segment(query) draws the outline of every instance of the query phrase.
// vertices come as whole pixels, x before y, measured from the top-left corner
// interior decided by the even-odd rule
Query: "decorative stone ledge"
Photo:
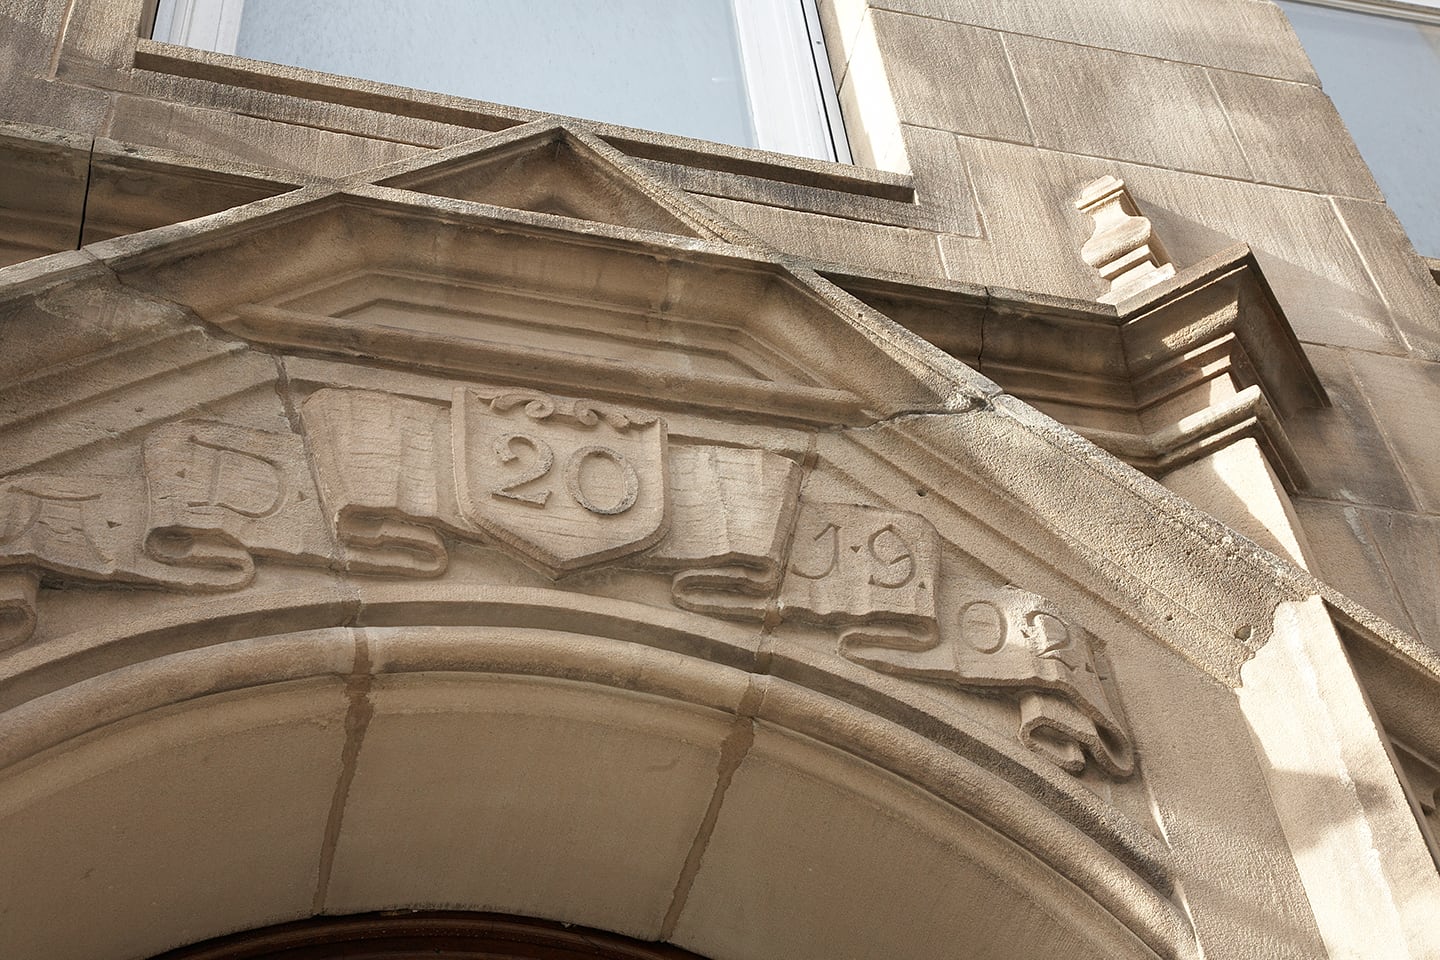
[[[1139,470],[1157,477],[1243,437],[1256,438],[1275,472],[1292,493],[1305,489],[1305,470],[1285,432],[1285,422],[1300,410],[1328,405],[1327,398],[1248,247],[1241,244],[1141,290],[1118,307],[959,284],[920,286],[873,277],[829,275],[843,288],[997,381],[1008,393],[1033,404]]]

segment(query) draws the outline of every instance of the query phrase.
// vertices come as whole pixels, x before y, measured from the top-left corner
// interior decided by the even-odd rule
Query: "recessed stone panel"
[[[0,783],[0,899],[6,920],[0,923],[0,955],[15,960],[131,960],[219,934],[309,916],[344,739],[345,699],[340,681],[314,681],[208,699],[158,717],[144,716],[78,745],[63,746]]]
[[[1039,880],[1044,870],[1026,854],[965,815],[842,753],[760,725],[753,746],[731,783],[672,941],[716,960],[765,955],[797,960],[892,956],[897,943],[912,957],[1000,957],[1021,943],[1027,957],[1071,960],[1154,956],[1130,935],[1099,921],[1080,928],[1075,913],[1099,908],[1067,883]],[[1013,877],[1033,870],[1034,886],[1021,887]]]
[[[370,696],[374,709],[350,786],[324,910],[336,914],[409,907],[496,911],[582,923],[645,938],[656,937],[714,788],[720,745],[731,726],[727,715],[684,707],[656,698],[559,681],[421,676],[379,679]]]

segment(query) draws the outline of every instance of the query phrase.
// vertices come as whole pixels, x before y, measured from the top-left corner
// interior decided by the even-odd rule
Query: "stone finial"
[[[1081,257],[1099,272],[1102,278],[1110,282],[1110,291],[1100,298],[1102,302],[1114,304],[1130,297],[1150,286],[1172,277],[1175,272],[1148,219],[1140,215],[1122,180],[1106,175],[1083,188],[1075,203],[1076,207],[1094,218],[1095,230],[1081,249]]]

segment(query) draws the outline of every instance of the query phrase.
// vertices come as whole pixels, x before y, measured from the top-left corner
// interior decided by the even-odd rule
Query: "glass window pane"
[[[1420,254],[1440,258],[1440,171],[1435,161],[1440,151],[1440,27],[1397,18],[1322,7],[1284,0],[1284,9],[1320,77],[1387,198]]]
[[[636,127],[664,131],[744,146],[756,146],[730,0],[439,0],[415,0],[401,5],[388,0],[244,0],[235,55]]]

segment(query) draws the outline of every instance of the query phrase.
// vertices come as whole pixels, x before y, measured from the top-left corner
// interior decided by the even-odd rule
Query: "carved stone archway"
[[[1190,958],[1184,925],[1162,893],[1164,866],[1146,861],[1145,837],[1067,803],[1069,821],[994,771],[1007,760],[981,741],[967,760],[953,746],[982,729],[952,729],[947,747],[842,696],[843,676],[803,678],[780,662],[770,674],[724,665],[723,636],[692,615],[657,618],[639,606],[586,611],[583,599],[556,591],[484,592],[446,606],[419,588],[376,604],[364,617],[389,626],[344,626],[348,611],[285,605],[187,625],[187,641],[214,641],[198,649],[164,651],[176,637],[157,621],[117,638],[106,657],[50,664],[60,674],[93,673],[11,712],[10,774],[0,792],[0,814],[20,832],[9,870],[31,880],[10,905],[27,913],[50,958],[145,957],[226,934],[314,916],[400,910],[462,909],[541,917],[673,945],[719,960],[840,955],[942,956],[959,941],[1004,957]],[[395,624],[421,608],[450,623]],[[313,629],[268,635],[268,623],[300,621]],[[589,634],[558,629],[563,619],[597,628]]]

